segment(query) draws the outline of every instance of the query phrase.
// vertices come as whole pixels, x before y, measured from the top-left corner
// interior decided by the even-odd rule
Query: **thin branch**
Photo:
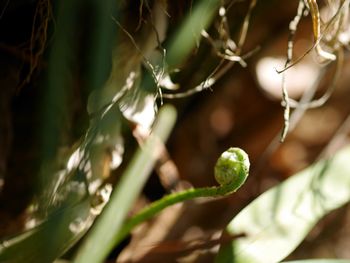
[[[290,21],[289,27],[289,31],[290,31],[288,39],[287,58],[285,64],[286,68],[292,59],[294,46],[294,39],[297,28],[302,16],[305,9],[305,5],[303,1],[299,1],[298,9],[297,10],[297,14],[291,22]],[[290,106],[290,101],[286,85],[286,76],[284,71],[282,74],[282,106],[284,107],[284,111],[283,115],[284,123],[281,134],[280,142],[283,142],[285,139],[289,129]]]
[[[164,92],[163,97],[169,99],[177,99],[187,97],[196,93],[202,92],[203,90],[211,88],[221,77],[229,71],[235,62],[234,61],[230,61],[223,66],[222,65],[226,62],[224,61],[226,60],[222,59],[219,64],[219,65],[215,67],[214,71],[212,71],[216,74],[211,73],[208,78],[195,87],[191,89],[184,92],[175,93],[173,94],[165,93]],[[242,56],[243,59],[249,57],[260,49],[259,47],[258,47],[253,50]]]
[[[219,78],[220,78],[232,68],[232,66],[240,59],[227,59],[230,57],[224,55],[224,58],[229,60],[225,66],[223,60],[220,60],[219,64],[210,75],[207,79],[195,87],[187,91],[179,93],[171,94],[166,93],[162,97],[171,99],[182,98],[189,96],[202,91],[209,88],[216,83]],[[246,55],[240,56],[241,50],[244,44],[246,39],[249,26],[250,17],[255,6],[256,6],[257,0],[252,0],[250,3],[249,8],[243,22],[241,30],[237,47],[235,51],[235,58],[240,57],[244,64],[244,59],[250,56],[257,51],[259,47],[247,53]],[[202,36],[204,34],[209,42],[215,47],[215,42],[209,35],[206,31],[202,30]]]
[[[292,108],[299,108],[299,107],[307,109],[315,108],[323,106],[328,100],[333,93],[337,85],[337,83],[341,75],[341,69],[343,68],[344,62],[344,53],[342,49],[338,50],[337,58],[337,62],[335,72],[332,78],[331,84],[329,86],[327,90],[324,94],[323,96],[318,99],[305,103],[301,103],[292,99],[289,100],[290,106]]]
[[[299,57],[291,63],[286,67],[285,67],[281,70],[276,70],[276,72],[280,74],[289,69],[300,62],[303,59],[314,49],[315,49],[317,45],[319,45],[325,34],[331,25],[338,17],[341,13],[341,11],[347,6],[345,5],[347,1],[343,0],[343,2],[339,8],[338,9],[336,13],[325,26],[322,34],[320,34],[319,38],[315,40],[312,46],[306,50],[304,54]]]

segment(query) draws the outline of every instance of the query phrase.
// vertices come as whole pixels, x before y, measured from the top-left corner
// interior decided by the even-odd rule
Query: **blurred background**
[[[164,174],[174,173],[174,178],[165,178],[160,171],[152,174],[134,208],[136,210],[172,190],[172,185],[201,187],[214,185],[213,168],[219,155],[229,147],[241,147],[249,154],[251,162],[250,177],[242,189],[230,197],[222,199],[193,201],[164,210],[159,216],[134,230],[132,237],[110,255],[111,262],[118,258],[118,262],[159,262],[167,256],[167,262],[212,262],[219,246],[209,242],[219,238],[222,230],[233,216],[261,193],[310,165],[323,156],[333,154],[339,147],[349,143],[350,114],[350,68],[348,48],[344,47],[344,63],[338,70],[335,63],[319,63],[317,55],[312,51],[297,64],[285,72],[286,84],[290,97],[297,101],[309,92],[319,98],[329,90],[334,77],[339,72],[334,90],[322,106],[312,109],[298,108],[292,112],[289,131],[284,142],[279,142],[284,123],[282,101],[282,75],[275,70],[283,69],[287,54],[290,23],[297,13],[298,1],[283,1],[271,0],[257,1],[249,19],[249,30],[243,44],[238,46],[242,33],[242,25],[253,1],[233,1],[222,1],[205,34],[200,37],[181,63],[169,63],[170,84],[164,84],[163,96],[156,91],[156,106],[171,103],[178,109],[178,120],[166,146],[171,164]],[[29,0],[0,0],[0,236],[4,238],[19,233],[25,229],[31,216],[28,208],[41,192],[42,180],[39,175],[44,161],[68,157],[85,135],[93,112],[101,106],[93,102],[95,91],[114,75],[118,79],[125,77],[140,63],[143,67],[134,71],[147,76],[149,69],[146,62],[160,61],[162,47],[172,48],[173,35],[198,1],[122,1],[116,5],[114,11],[94,8],[103,4],[98,1],[77,1]],[[289,259],[328,257],[350,258],[350,210],[348,205],[323,218]],[[144,100],[139,112],[122,105],[124,127],[121,132],[124,143],[123,164],[106,176],[108,182],[115,183],[139,142],[143,130],[147,129],[154,118],[152,111],[154,100],[148,106]],[[312,20],[309,15],[301,18],[294,40],[293,59],[302,56],[313,44]],[[215,84],[191,95],[179,99],[166,95],[189,91],[210,78],[228,64],[221,59],[227,48],[244,61],[233,63],[215,80]],[[325,16],[331,7],[327,1],[319,1]],[[108,30],[98,27],[104,18],[109,26]],[[102,73],[92,82],[91,75],[99,69]],[[342,38],[347,42],[349,30],[344,29]],[[152,30],[158,30],[157,40],[152,39]],[[191,249],[196,242],[202,245],[199,249]],[[57,37],[63,37],[62,43],[58,44]],[[102,91],[101,96],[107,96],[109,91]],[[63,164],[56,162],[53,166],[58,167]],[[59,23],[63,15],[65,23]],[[56,51],[63,46],[62,53]]]

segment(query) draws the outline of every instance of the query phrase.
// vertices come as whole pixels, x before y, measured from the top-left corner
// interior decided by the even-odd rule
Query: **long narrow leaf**
[[[208,27],[212,21],[220,5],[220,1],[216,0],[206,0],[204,1],[200,1],[195,7],[192,13],[188,15],[186,19],[171,40],[169,45],[168,52],[167,61],[170,66],[178,66],[178,64],[183,63],[183,61],[195,46],[200,39],[202,30]]]
[[[34,263],[43,263],[52,262],[81,238],[82,234],[86,233],[85,229],[73,231],[74,222],[79,219],[82,223],[88,220],[89,215],[90,203],[88,197],[73,204],[68,199],[69,206],[64,207],[51,216],[44,222],[33,229],[30,230],[11,239],[3,240],[0,249],[0,262],[13,263],[19,263],[23,262]]]
[[[176,114],[174,108],[165,105],[160,111],[154,130],[154,136],[150,136],[143,148],[137,151],[133,159],[128,166],[118,185],[112,194],[110,201],[103,212],[78,252],[77,256],[74,262],[79,263],[97,263],[102,261],[108,254],[114,245],[113,241],[115,236],[120,230],[128,212],[139,194],[151,171],[156,160],[156,153],[159,149],[159,139],[165,141],[169,134],[174,124]]]

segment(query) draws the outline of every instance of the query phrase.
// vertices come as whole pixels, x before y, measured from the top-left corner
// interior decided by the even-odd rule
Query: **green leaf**
[[[172,67],[178,67],[189,54],[196,44],[200,39],[202,30],[207,28],[210,24],[215,16],[217,12],[221,2],[217,0],[208,0],[204,1],[200,1],[195,7],[192,12],[186,18],[180,28],[172,38],[170,44],[168,48],[167,63]]]
[[[7,240],[3,240],[1,243],[0,252],[0,262],[13,263],[27,262],[30,263],[43,263],[52,262],[78,241],[81,237],[86,232],[87,228],[75,228],[81,223],[90,221],[89,217],[90,201],[86,198],[74,204],[67,205],[52,215],[45,221],[33,229]]]
[[[306,260],[300,260],[284,262],[285,263],[350,263],[350,260],[342,259],[308,259]]]
[[[255,200],[244,209],[231,221],[227,227],[227,232],[232,235],[245,233],[246,237],[238,239],[228,245],[222,246],[217,257],[217,262],[254,263],[270,263],[279,262],[291,253],[302,241],[308,233],[322,217],[331,211],[338,208],[346,203],[350,201],[350,147],[347,147],[328,160],[323,160],[295,175],[279,185],[267,191]]]
[[[174,108],[169,106],[164,106],[160,111],[153,132],[154,136],[152,136],[147,140],[142,149],[139,149],[125,171],[119,183],[113,192],[109,202],[79,250],[74,263],[97,263],[102,261],[108,254],[114,246],[114,240],[117,234],[121,229],[128,212],[138,196],[152,169],[157,157],[156,153],[159,146],[159,140],[164,141],[169,135],[175,121],[176,114]]]

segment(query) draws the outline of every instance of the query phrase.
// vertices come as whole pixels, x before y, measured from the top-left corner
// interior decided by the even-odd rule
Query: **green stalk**
[[[216,164],[215,169],[215,179],[222,185],[214,187],[193,188],[177,193],[170,194],[157,201],[154,202],[150,205],[131,218],[126,222],[121,230],[115,237],[112,244],[116,245],[124,239],[135,226],[151,218],[167,207],[191,199],[203,197],[209,197],[214,198],[226,196],[235,192],[242,186],[248,176],[249,170],[249,162],[248,155],[242,150],[238,148],[230,148],[221,155]]]
[[[149,219],[167,207],[180,202],[199,197],[220,197],[225,196],[234,192],[243,185],[248,176],[250,163],[247,154],[242,150],[238,148],[230,148],[221,155],[216,164],[215,169],[215,178],[221,186],[214,187],[193,188],[177,193],[170,194],[148,206],[139,213],[124,223],[125,217],[146,179],[146,175],[150,172],[156,158],[154,151],[158,150],[159,141],[156,136],[150,136],[143,149],[137,152],[135,158],[128,167],[117,188],[113,194],[109,203],[98,220],[96,225],[92,230],[79,251],[74,263],[96,263],[101,262],[116,245],[125,238],[132,229],[137,225]],[[158,134],[162,129],[163,137],[167,135],[169,131],[164,132],[162,121],[167,121],[167,114],[172,114],[169,108],[160,112],[160,120],[153,133]],[[165,125],[164,128],[168,128],[173,125]]]

